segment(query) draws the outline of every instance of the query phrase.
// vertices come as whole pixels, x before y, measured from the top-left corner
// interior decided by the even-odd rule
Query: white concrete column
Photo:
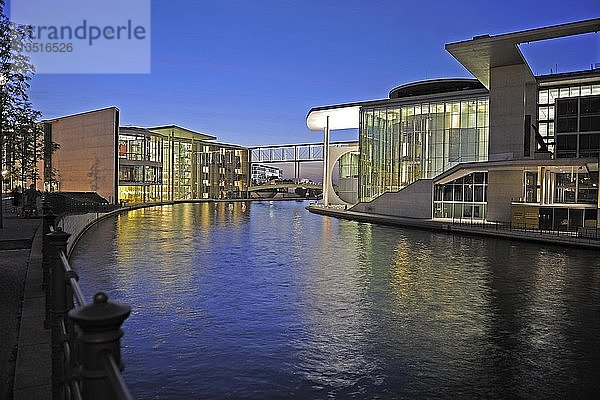
[[[327,207],[329,204],[329,199],[327,187],[328,182],[330,181],[328,164],[329,158],[329,144],[330,140],[329,117],[328,115],[326,118],[326,125],[324,131],[323,157],[323,204]]]
[[[540,186],[540,190],[539,199],[540,205],[542,205],[546,204],[546,177],[545,179],[546,169],[543,167],[538,167],[538,185]]]
[[[546,204],[554,204],[555,200],[554,196],[554,192],[556,181],[556,175],[552,172],[548,172],[548,203]]]

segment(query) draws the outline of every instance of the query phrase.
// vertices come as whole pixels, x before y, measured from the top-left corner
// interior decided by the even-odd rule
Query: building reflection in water
[[[82,239],[72,258],[86,294],[98,289],[107,290],[112,298],[132,304],[134,310],[125,327],[126,378],[138,397],[209,398],[239,397],[256,398],[388,397],[474,397],[495,398],[518,397],[589,397],[600,389],[596,378],[600,373],[600,267],[596,253],[497,240],[455,236],[365,224],[316,216],[305,211],[303,202],[260,202],[252,203],[181,204],[139,210],[99,224]]]

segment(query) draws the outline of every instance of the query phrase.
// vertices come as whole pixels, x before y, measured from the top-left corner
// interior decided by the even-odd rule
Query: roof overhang
[[[563,85],[588,85],[593,83],[597,83],[600,79],[600,68],[587,71],[580,71],[557,74],[545,75],[537,76],[538,85],[541,87],[549,87]]]
[[[487,35],[477,36],[470,40],[446,44],[445,48],[489,90],[490,68],[520,64],[529,68],[528,64],[520,50],[518,44],[600,31],[600,18],[587,20],[506,34],[493,36]]]
[[[492,161],[461,163],[455,166],[434,178],[433,177],[434,184],[446,184],[452,181],[475,172],[504,171],[513,171],[518,170],[522,171],[535,169],[541,167],[558,172],[570,172],[582,169],[588,172],[596,172],[598,168],[598,160],[594,158],[581,158],[577,159],[546,159],[498,161]]]
[[[351,103],[349,104],[338,105],[326,107],[319,107],[311,109],[308,114],[306,119],[307,127],[313,131],[320,131],[326,128],[329,119],[329,130],[350,129],[355,129],[359,128],[359,123],[360,103]]]
[[[119,135],[126,135],[145,136],[147,137],[152,135],[153,133],[147,129],[146,128],[131,126],[120,126],[119,129]],[[154,133],[154,135],[158,136],[158,134]]]
[[[214,140],[217,138],[214,136],[195,131],[176,125],[168,125],[164,126],[152,127],[145,128],[152,132],[158,133],[167,136],[171,134],[179,138],[198,140]]]

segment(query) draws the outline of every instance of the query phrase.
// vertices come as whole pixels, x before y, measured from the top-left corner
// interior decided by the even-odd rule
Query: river
[[[130,304],[133,312],[124,325],[123,352],[125,379],[138,399],[246,398],[250,399],[383,398],[592,398],[600,392],[600,260],[597,252],[496,239],[459,236],[346,221],[308,213],[305,202],[258,202],[229,206],[225,203],[182,204],[142,209],[102,221],[83,236],[71,258],[87,297],[102,289],[113,300]]]

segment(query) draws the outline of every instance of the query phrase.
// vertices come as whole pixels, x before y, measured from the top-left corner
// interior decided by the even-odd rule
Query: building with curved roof
[[[469,78],[441,78],[407,83],[394,88],[389,93],[389,99],[399,99],[416,96],[423,96],[472,90],[485,89],[485,87],[477,79]]]
[[[598,160],[600,156],[600,68],[563,74],[534,76],[518,45],[524,43],[600,31],[600,18],[588,20],[500,35],[481,35],[465,41],[447,44],[446,49],[475,77],[436,79],[406,83],[390,90],[388,98],[311,108],[307,116],[307,126],[312,130],[323,132],[327,144],[330,130],[357,128],[359,139],[358,203],[350,206],[356,211],[426,219],[457,219],[509,222],[535,228],[572,230],[598,226]]]

